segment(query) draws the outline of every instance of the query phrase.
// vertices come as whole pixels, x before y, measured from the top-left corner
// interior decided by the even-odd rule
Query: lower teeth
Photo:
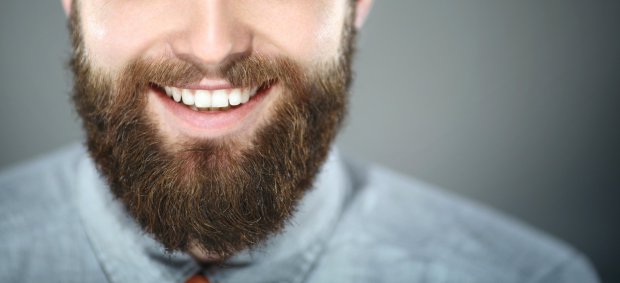
[[[228,110],[232,108],[231,106],[223,107],[212,107],[202,108],[198,108],[195,106],[187,106],[191,109],[195,111],[221,111]]]

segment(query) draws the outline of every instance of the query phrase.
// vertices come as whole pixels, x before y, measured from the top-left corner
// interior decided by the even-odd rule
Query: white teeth
[[[182,102],[187,105],[190,106],[194,105],[194,96],[190,90],[188,89],[183,89],[182,92]]]
[[[205,90],[197,90],[195,93],[195,106],[201,108],[211,107],[211,94],[209,91]]]
[[[176,88],[172,88],[172,95],[173,99],[177,102],[179,102],[181,99],[182,94],[181,93],[181,89]]]
[[[258,87],[250,88],[221,89],[217,90],[192,90],[166,86],[164,89],[167,95],[175,101],[186,105],[195,110],[226,110],[231,106],[236,106],[248,102],[252,96],[254,96],[258,90]]]
[[[216,90],[212,92],[212,107],[224,107],[228,106],[228,96],[226,92],[226,90]]]
[[[249,97],[253,97],[257,92],[259,88],[257,87],[253,88],[252,88],[249,94]]]
[[[241,102],[241,90],[239,89],[233,89],[228,96],[228,101],[231,106],[235,106],[240,104]]]
[[[240,99],[240,103],[247,103],[245,102],[249,101],[250,95],[251,90],[248,88],[243,88],[241,92]]]

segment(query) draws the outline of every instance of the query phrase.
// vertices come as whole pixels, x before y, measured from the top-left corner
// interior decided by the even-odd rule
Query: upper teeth
[[[256,94],[258,87],[248,88],[250,87],[242,88],[211,90],[201,90],[185,89],[173,87],[164,87],[166,94],[177,102],[181,102],[186,105],[198,108],[225,108],[230,106],[234,106],[248,102],[250,98]]]

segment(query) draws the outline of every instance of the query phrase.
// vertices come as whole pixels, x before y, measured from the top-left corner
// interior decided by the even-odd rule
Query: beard
[[[137,58],[116,74],[103,71],[91,62],[85,49],[79,23],[79,14],[76,4],[69,23],[73,46],[73,53],[70,64],[74,77],[73,102],[85,128],[88,151],[115,196],[144,231],[151,235],[169,251],[184,251],[195,248],[219,258],[225,258],[239,251],[254,247],[282,230],[295,211],[297,205],[310,188],[327,155],[345,115],[351,75],[351,62],[355,33],[352,23],[354,9],[350,9],[343,33],[340,54],[331,61],[306,68],[292,59],[254,54],[235,59],[218,69],[217,74],[235,86],[259,85],[267,81],[279,84],[281,90],[280,97],[271,104],[268,115],[251,133],[210,139],[185,138],[165,139],[152,114],[147,111],[148,90],[160,86],[196,82],[207,75],[199,66],[173,58]]]

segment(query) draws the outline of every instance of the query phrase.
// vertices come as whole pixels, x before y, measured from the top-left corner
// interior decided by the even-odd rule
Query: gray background
[[[620,282],[618,267],[620,262],[619,225],[620,154],[619,111],[620,107],[620,1],[526,0],[410,1],[378,0],[361,37],[350,119],[338,142],[345,153],[376,162],[492,206],[567,241],[588,255],[606,282]],[[64,65],[69,53],[65,19],[58,1],[3,0],[0,6],[0,82],[2,86],[0,109],[0,168],[28,159],[80,138],[79,124],[68,100],[70,76]]]

